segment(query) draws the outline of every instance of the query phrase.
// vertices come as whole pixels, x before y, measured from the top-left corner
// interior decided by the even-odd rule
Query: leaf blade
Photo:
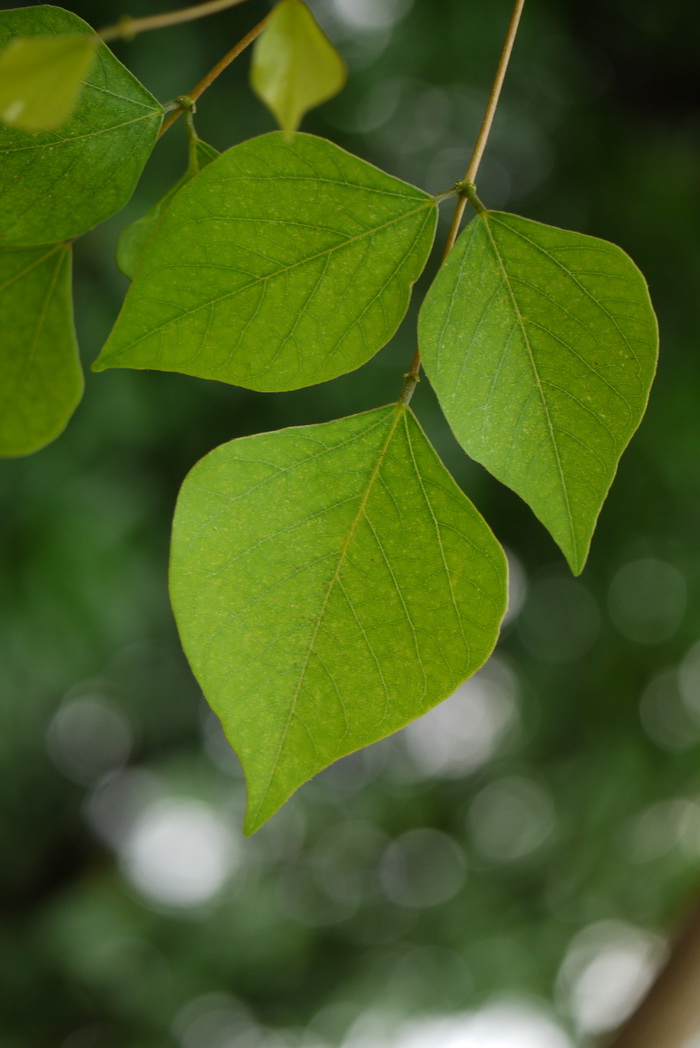
[[[116,255],[117,265],[123,274],[132,281],[145,247],[176,194],[184,185],[202,169],[219,156],[219,152],[201,140],[196,140],[194,154],[198,167],[192,171],[191,166],[180,179],[141,217],[123,229],[117,244]]]
[[[483,663],[494,646],[505,604],[505,560],[487,525],[450,478],[409,410],[393,406],[330,423],[244,438],[215,450],[194,468],[184,483],[175,515],[171,561],[171,596],[185,650],[200,684],[243,763],[248,785],[247,833],[256,829],[309,777],[339,757],[391,733],[434,706]]]
[[[55,128],[66,122],[73,112],[86,75],[92,63],[97,40],[82,35],[70,34],[57,37],[22,37],[12,40],[0,54],[0,120],[28,131],[41,131]]]
[[[164,109],[102,43],[98,44],[73,116],[57,130],[31,132],[0,124],[0,245],[29,246],[73,239],[112,215],[127,202],[156,141]],[[95,32],[78,16],[48,4],[0,12],[0,48],[16,39],[73,34],[95,40]]]
[[[70,278],[70,248],[67,244],[29,249],[0,249],[0,311],[3,317],[3,336],[0,349],[0,455],[11,457],[29,454],[48,444],[62,432],[81,398],[84,383],[73,326]]]
[[[288,136],[298,128],[305,113],[336,95],[345,84],[347,73],[344,61],[316,21],[312,13],[302,0],[281,0],[273,10],[269,23],[254,44],[250,76],[252,88],[273,113],[280,127]]]
[[[483,212],[466,228],[425,299],[419,320],[419,339],[427,374],[457,438],[467,452],[526,501],[557,542],[577,575],[584,567],[595,525],[621,455],[644,414],[656,363],[658,330],[643,276],[622,249],[601,240],[499,212]]]
[[[358,159],[332,143],[299,132],[289,144],[276,132],[229,149],[180,191],[144,254],[139,272],[112,333],[93,369],[120,366],[178,371],[265,391],[288,390],[330,379],[360,366],[391,338],[407,309],[411,288],[425,264],[433,240],[437,214],[434,198]]]

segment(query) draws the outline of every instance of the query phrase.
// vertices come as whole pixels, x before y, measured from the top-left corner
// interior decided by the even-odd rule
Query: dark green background
[[[527,600],[505,629],[497,657],[516,683],[506,697],[516,712],[489,760],[455,778],[425,776],[399,740],[322,774],[251,841],[239,839],[244,789],[180,652],[167,598],[168,529],[179,485],[186,471],[213,446],[240,435],[351,414],[394,399],[413,351],[415,314],[369,366],[330,384],[275,397],[164,373],[116,371],[87,376],[86,395],[62,439],[35,456],[0,465],[1,590],[0,832],[3,921],[0,933],[0,1048],[315,1048],[342,1044],[347,1028],[369,1009],[401,1017],[465,1011],[513,991],[549,1002],[563,1026],[573,1024],[569,969],[559,970],[572,941],[618,944],[669,928],[693,899],[700,870],[700,672],[690,650],[700,638],[700,409],[698,337],[700,122],[697,105],[700,22],[692,4],[652,0],[529,1],[478,187],[484,203],[616,241],[647,274],[662,329],[661,362],[647,417],[625,457],[603,512],[585,574],[573,581],[557,549],[523,504],[460,453],[423,382],[412,404],[450,468],[520,565]],[[436,193],[463,176],[510,11],[506,0],[417,0],[384,34],[351,28],[328,3],[311,5],[347,58],[351,74],[345,93],[306,119],[303,130],[322,134],[405,179]],[[197,800],[230,828],[239,865],[219,895],[200,909],[147,901],[124,874],[104,837],[116,829],[130,789],[137,811],[150,803],[152,787],[164,798]],[[128,208],[76,244],[76,320],[86,369],[100,351],[127,285],[112,263],[117,234],[175,181],[185,164],[184,133],[176,126],[159,145]],[[265,13],[268,5],[253,0],[219,16],[115,45],[115,50],[162,102],[183,92]],[[272,127],[272,118],[248,90],[246,55],[200,101],[198,132],[220,150]],[[435,905],[407,905],[400,884],[425,901],[451,853],[450,838],[467,861],[468,877],[448,900]],[[126,13],[120,3],[90,1],[69,7],[98,27]],[[133,739],[124,770],[109,728],[115,718]],[[527,825],[541,828],[538,846],[510,846]],[[134,17],[166,10],[168,3],[132,2]],[[410,842],[423,847],[403,872],[394,868]],[[403,838],[387,853],[391,839],[429,826],[444,836]],[[116,796],[101,837],[93,813]]]

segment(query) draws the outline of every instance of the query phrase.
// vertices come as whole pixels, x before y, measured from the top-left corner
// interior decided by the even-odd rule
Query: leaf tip
[[[583,555],[585,556],[575,559],[567,559],[569,566],[574,577],[578,577],[583,573],[588,555]]]
[[[562,545],[560,547],[564,555],[568,565],[573,575],[577,577],[581,575],[585,567],[590,550],[590,541],[582,548],[577,544],[571,550]]]
[[[248,795],[243,827],[243,833],[246,838],[252,836],[267,823],[272,816],[287,802],[288,796],[274,807],[259,801],[255,804],[250,795],[250,788],[247,784]]]
[[[98,373],[108,369],[110,364],[105,363],[104,359],[104,355],[102,352],[95,361],[93,361],[90,367],[91,372]]]
[[[252,837],[263,824],[262,822],[254,820],[249,814],[246,814],[243,827],[243,833],[244,837]]]

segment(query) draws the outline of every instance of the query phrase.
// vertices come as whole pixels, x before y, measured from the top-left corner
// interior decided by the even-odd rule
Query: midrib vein
[[[101,128],[93,131],[67,138],[59,138],[50,141],[21,146],[0,147],[0,155],[11,153],[27,152],[44,149],[53,149],[71,145],[92,138],[96,138],[102,135],[110,134],[148,119],[161,115],[160,110],[151,110],[146,113],[120,123]]]
[[[16,376],[12,388],[6,390],[5,403],[10,405],[17,392],[21,389],[34,361],[38,343],[46,320],[46,316],[60,275],[66,258],[59,255],[58,259],[46,288],[32,333],[29,345],[29,351],[24,358],[20,369]],[[49,251],[41,261],[50,257],[55,251]],[[57,245],[58,248],[65,245]]]
[[[308,646],[304,663],[300,671],[298,683],[291,701],[289,715],[282,734],[265,790],[256,810],[256,819],[264,808],[280,759],[296,709],[310,661],[313,654],[317,637],[333,591],[338,582],[345,559],[360,522],[364,515],[371,492],[378,476],[388,448],[393,438],[401,418],[406,409],[399,405],[394,408],[394,417],[385,440],[377,456],[377,460],[368,481],[356,514],[348,530],[347,536],[338,556],[338,563],[329,584]]]
[[[203,309],[208,309],[251,289],[264,282],[273,280],[303,266],[347,248],[368,237],[372,237],[395,224],[406,220],[426,209],[426,203],[421,206],[394,218],[382,224],[323,250],[314,255],[306,257],[247,283],[218,297],[199,304],[186,312],[180,314],[174,318],[152,328],[138,338],[110,354],[106,352],[109,345],[109,341],[103,353],[104,359],[116,359],[128,352],[145,340],[161,333],[174,324],[180,323]],[[131,294],[131,288],[127,295]]]
[[[19,272],[14,274],[0,285],[0,293],[6,290],[15,283],[20,280],[44,262],[55,252],[66,247],[64,243],[51,245],[46,252]],[[30,249],[21,247],[16,249],[18,253]],[[8,254],[13,248],[7,248]]]
[[[558,471],[566,510],[567,521],[570,529],[572,545],[576,559],[578,558],[578,545],[575,532],[572,512],[562,464],[552,420],[531,344],[517,300],[508,273],[505,263],[489,225],[488,212],[483,212],[478,216],[482,221],[502,276],[528,355],[532,371],[543,410]]]

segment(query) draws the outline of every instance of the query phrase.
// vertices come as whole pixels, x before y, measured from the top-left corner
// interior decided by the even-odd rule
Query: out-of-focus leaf
[[[19,456],[38,450],[61,433],[78,403],[83,392],[83,379],[73,325],[70,270],[71,250],[66,244],[24,249],[0,249],[0,314],[2,318],[2,336],[0,340],[0,455]]]
[[[164,110],[144,86],[120,63],[105,45],[99,41],[72,116],[58,128],[34,132],[0,123],[0,246],[26,246],[70,240],[111,216],[127,202],[156,141]],[[47,4],[0,12],[0,49],[19,39],[62,40],[68,34],[87,41],[92,51],[96,41],[95,33],[87,23],[70,12]]]
[[[345,84],[346,70],[344,61],[318,24],[303,0],[280,0],[273,12],[269,23],[254,45],[251,68],[251,84],[255,92],[269,108],[287,135],[296,130],[306,112],[337,94]]]
[[[0,118],[4,122],[29,131],[53,129],[66,122],[73,112],[86,75],[93,60],[98,39],[84,35],[73,34],[56,37],[31,37],[14,39],[0,54]]]

